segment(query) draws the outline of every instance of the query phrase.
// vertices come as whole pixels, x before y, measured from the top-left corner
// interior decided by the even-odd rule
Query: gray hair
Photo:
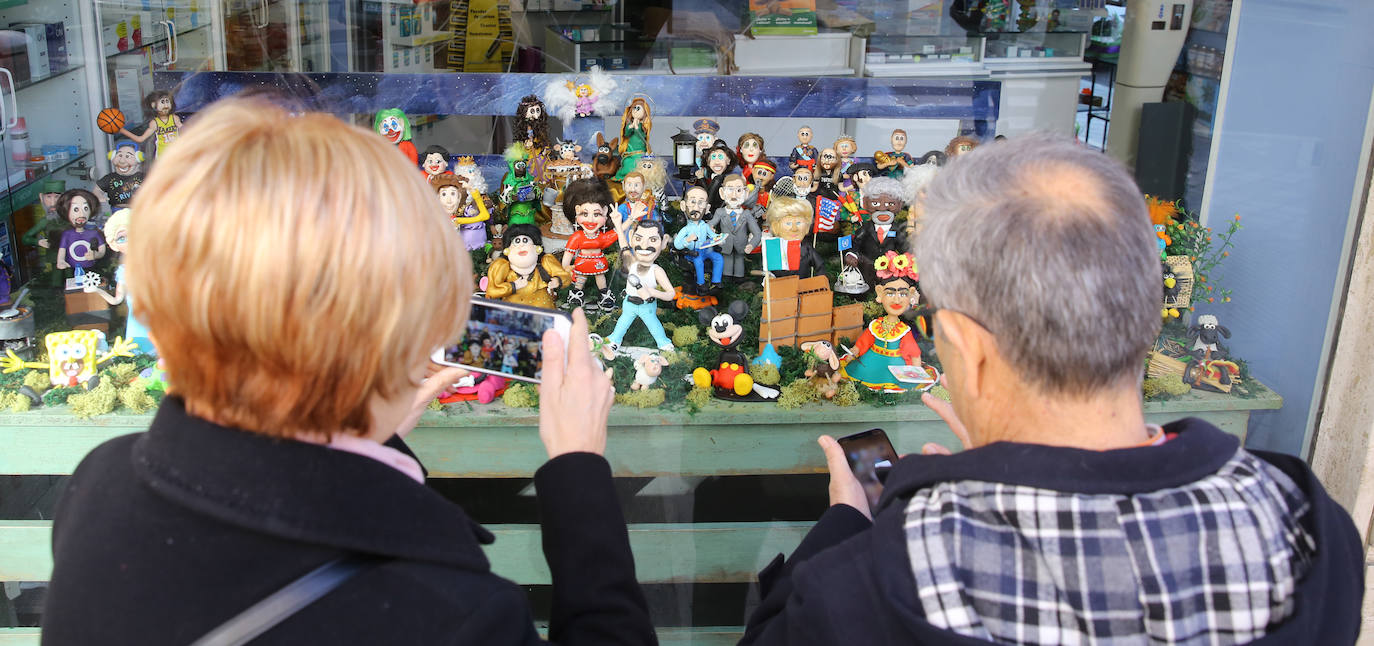
[[[923,291],[933,305],[962,313],[981,323],[996,337],[999,349],[1022,378],[1050,394],[1086,395],[1141,379],[1144,356],[1159,332],[1162,295],[1158,253],[1144,199],[1132,177],[1119,163],[1068,138],[1033,135],[978,148],[955,159],[927,186],[924,227],[914,246]]]
[[[864,186],[862,192],[863,197],[887,196],[900,202],[906,203],[903,187],[900,181],[886,176],[881,176],[870,179]]]

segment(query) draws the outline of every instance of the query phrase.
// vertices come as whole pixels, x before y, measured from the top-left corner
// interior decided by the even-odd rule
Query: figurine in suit
[[[720,245],[720,251],[723,257],[723,275],[737,280],[746,276],[745,257],[756,248],[761,239],[761,231],[753,209],[745,208],[743,204],[749,194],[742,175],[732,174],[723,178],[719,192],[724,204],[715,211],[709,225],[713,229],[727,236]]]
[[[859,268],[865,272],[865,280],[870,285],[875,284],[876,275],[872,273],[873,262],[891,250],[902,254],[908,247],[908,240],[904,227],[897,225],[896,216],[904,206],[904,189],[900,181],[880,175],[867,182],[862,193],[862,207],[869,217],[858,227],[853,239],[854,247],[845,254],[844,262],[847,266]]]

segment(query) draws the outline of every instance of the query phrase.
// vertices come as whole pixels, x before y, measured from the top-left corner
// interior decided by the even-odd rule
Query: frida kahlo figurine
[[[122,262],[114,271],[115,292],[111,294],[95,285],[88,285],[85,289],[96,293],[111,306],[116,306],[123,302],[127,304],[126,328],[123,338],[136,344],[138,351],[145,354],[153,355],[157,354],[145,325],[137,319],[132,296],[126,291],[125,268]],[[128,229],[131,211],[125,207],[111,214],[104,226],[104,234],[110,249],[122,255],[127,248]]]
[[[609,187],[601,179],[584,179],[571,182],[564,192],[563,205],[565,213],[572,213],[577,230],[567,240],[562,260],[562,267],[572,274],[574,283],[563,306],[569,310],[585,306],[587,312],[610,311],[615,308],[614,294],[608,289],[607,274],[610,268],[604,250],[618,243],[623,244],[622,225],[612,212],[612,199]],[[594,279],[600,292],[600,299],[594,303],[585,303],[583,289],[589,276]]]
[[[893,392],[905,392],[907,388],[900,384],[890,368],[898,366],[920,366],[921,353],[911,327],[900,319],[901,315],[916,304],[920,298],[917,289],[919,275],[915,261],[909,254],[889,251],[874,262],[876,302],[883,308],[884,316],[874,319],[856,341],[851,357],[841,368],[841,373],[847,378],[874,390]]]
[[[381,135],[398,148],[410,161],[413,166],[418,165],[418,153],[416,147],[412,141],[411,128],[407,117],[403,110],[391,108],[379,111],[375,116],[373,126],[374,131]]]
[[[621,134],[619,145],[620,167],[613,179],[617,181],[623,180],[624,176],[636,168],[639,157],[652,151],[649,143],[652,127],[652,115],[650,106],[644,97],[635,97],[626,107],[621,120]]]
[[[660,351],[671,352],[674,348],[657,316],[657,300],[673,300],[676,295],[673,287],[663,269],[655,263],[668,242],[668,238],[662,221],[657,220],[639,219],[629,226],[626,243],[621,247],[628,252],[624,267],[627,282],[621,312],[613,331],[607,338],[612,351],[618,348],[635,319],[640,320],[649,331]]]
[[[558,289],[568,284],[572,277],[555,256],[543,253],[542,235],[538,227],[528,224],[511,225],[505,232],[502,256],[491,263],[487,271],[488,282],[486,297],[514,303],[549,309],[554,307]]]
[[[119,132],[130,139],[141,144],[151,137],[156,137],[154,157],[161,156],[178,136],[182,123],[180,117],[175,114],[175,100],[170,92],[162,90],[152,92],[145,96],[142,105],[150,119],[148,126],[141,135],[136,135],[121,127]]]

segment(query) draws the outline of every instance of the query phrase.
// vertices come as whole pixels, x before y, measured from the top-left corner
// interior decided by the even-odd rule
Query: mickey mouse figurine
[[[736,300],[731,302],[725,312],[718,312],[715,307],[707,307],[698,312],[699,321],[706,327],[708,338],[721,348],[714,370],[698,366],[693,372],[693,382],[698,387],[712,386],[716,396],[725,399],[740,399],[752,393],[754,382],[749,372],[749,359],[738,349],[744,332],[741,322],[748,314],[748,306],[744,301]]]

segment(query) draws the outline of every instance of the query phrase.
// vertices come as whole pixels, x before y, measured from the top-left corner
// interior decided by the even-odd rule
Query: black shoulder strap
[[[194,642],[191,646],[238,646],[249,642],[333,590],[353,576],[382,562],[379,558],[356,554],[328,562],[294,581],[225,622]]]

